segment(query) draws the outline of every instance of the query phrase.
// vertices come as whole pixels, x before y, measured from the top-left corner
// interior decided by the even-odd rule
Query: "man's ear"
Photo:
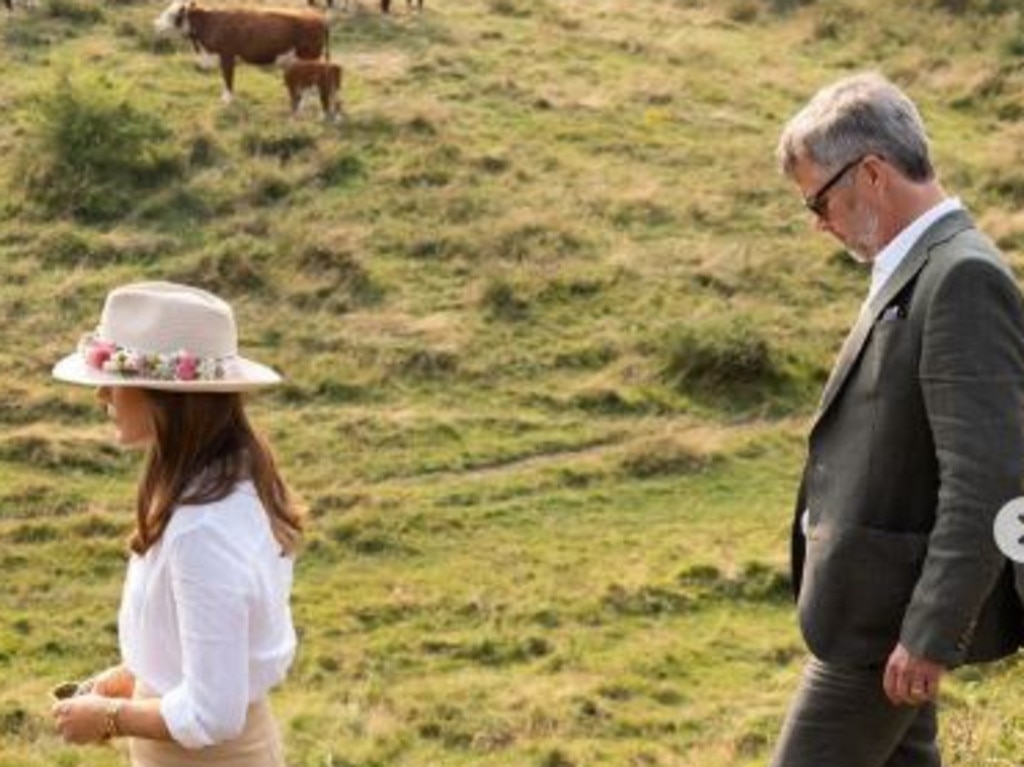
[[[892,167],[883,159],[873,154],[868,154],[862,162],[863,171],[870,186],[877,187],[884,185],[887,181],[888,174],[892,172]]]

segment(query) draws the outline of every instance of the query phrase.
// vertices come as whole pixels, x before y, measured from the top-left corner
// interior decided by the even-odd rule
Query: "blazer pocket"
[[[856,647],[856,651],[839,653],[844,656],[873,656],[890,651],[898,636],[906,609],[920,574],[928,543],[928,534],[894,532],[864,527],[836,527],[817,525],[808,537],[804,581],[800,597],[801,622],[810,643],[816,641],[823,647]]]

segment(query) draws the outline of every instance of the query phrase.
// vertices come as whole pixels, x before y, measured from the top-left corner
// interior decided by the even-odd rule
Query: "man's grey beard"
[[[864,224],[861,230],[848,242],[844,244],[849,255],[857,262],[861,264],[871,264],[881,249],[878,245],[878,229],[879,221],[876,212],[868,210],[864,214]]]

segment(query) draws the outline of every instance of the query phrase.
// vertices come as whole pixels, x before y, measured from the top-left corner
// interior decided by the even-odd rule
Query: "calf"
[[[209,9],[202,7],[194,0],[175,0],[154,22],[158,32],[177,31],[190,40],[197,52],[219,55],[225,90],[223,96],[225,102],[232,101],[235,59],[239,58],[248,63],[264,65],[274,63],[278,60],[295,58],[308,60],[329,59],[329,34],[327,22],[321,13],[309,10],[264,8],[254,9]]]
[[[308,90],[314,89],[318,91],[325,119],[336,121],[341,114],[340,90],[342,79],[342,69],[339,65],[327,62],[297,60],[286,65],[284,71],[284,80],[289,93],[292,115],[297,114],[302,95]]]

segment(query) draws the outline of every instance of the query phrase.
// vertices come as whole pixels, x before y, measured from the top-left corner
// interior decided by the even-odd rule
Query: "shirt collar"
[[[866,301],[870,302],[881,289],[890,276],[896,271],[902,261],[920,238],[931,225],[944,216],[954,211],[964,209],[959,197],[951,197],[943,200],[926,211],[900,232],[876,257],[872,263],[872,273],[870,289]]]

